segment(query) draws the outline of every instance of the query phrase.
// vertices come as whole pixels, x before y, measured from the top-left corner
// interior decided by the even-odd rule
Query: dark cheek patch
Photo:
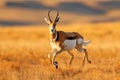
[[[57,24],[53,24],[54,28],[56,25]]]

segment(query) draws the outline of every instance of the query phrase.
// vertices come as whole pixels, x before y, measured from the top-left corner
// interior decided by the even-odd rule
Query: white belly
[[[73,40],[68,40],[68,39],[64,41],[63,46],[64,47],[64,50],[70,50],[74,48],[77,46],[77,43],[80,44],[83,42],[83,39],[80,38],[79,39],[77,39],[77,41],[76,41],[76,39],[73,39]],[[54,49],[60,50],[61,49],[61,46],[60,46],[54,42],[50,42],[51,46]],[[76,43],[77,42],[77,43]]]
[[[70,50],[76,47],[76,39],[74,40],[65,40],[63,44],[64,46],[65,51],[66,50]]]

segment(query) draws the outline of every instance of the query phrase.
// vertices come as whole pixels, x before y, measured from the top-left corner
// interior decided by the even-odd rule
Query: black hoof
[[[58,62],[56,61],[52,64],[57,65],[58,65]]]
[[[89,61],[89,64],[91,64],[91,61]]]
[[[58,67],[58,62],[56,61],[53,63],[55,68],[57,69]]]
[[[58,66],[58,65],[56,65],[55,67],[57,70]]]

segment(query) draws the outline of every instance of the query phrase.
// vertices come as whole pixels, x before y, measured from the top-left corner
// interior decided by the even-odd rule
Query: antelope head
[[[48,11],[48,16],[49,20],[48,21],[46,17],[45,20],[48,24],[49,26],[50,33],[55,33],[56,31],[56,24],[59,20],[59,14],[57,10],[57,14],[56,17],[54,21],[52,20],[51,19],[50,14],[51,10]]]

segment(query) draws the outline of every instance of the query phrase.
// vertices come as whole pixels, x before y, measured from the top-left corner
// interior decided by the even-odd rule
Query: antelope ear
[[[46,17],[44,19],[47,24],[50,24],[50,20],[49,22]]]

